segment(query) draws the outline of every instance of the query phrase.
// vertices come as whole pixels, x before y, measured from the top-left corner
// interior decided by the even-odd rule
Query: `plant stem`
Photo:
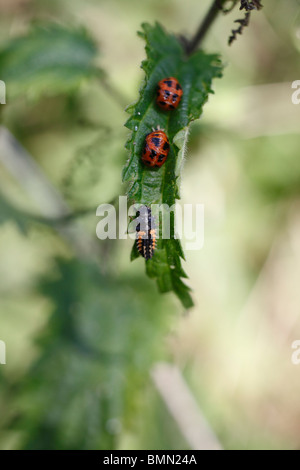
[[[202,41],[208,31],[220,12],[222,12],[222,8],[229,0],[214,0],[203,21],[200,25],[193,38],[186,45],[186,51],[188,55],[192,54],[198,47]]]

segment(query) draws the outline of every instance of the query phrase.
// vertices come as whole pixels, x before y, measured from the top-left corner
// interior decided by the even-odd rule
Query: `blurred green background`
[[[191,447],[157,390],[150,372],[160,360],[177,365],[208,423],[225,449],[299,448],[300,403],[300,367],[291,363],[292,342],[300,338],[300,243],[300,199],[299,130],[300,106],[293,105],[291,83],[300,78],[300,1],[294,0],[265,1],[263,10],[252,15],[251,24],[230,48],[226,45],[234,20],[242,16],[238,10],[219,18],[204,42],[207,52],[220,52],[226,66],[223,79],[217,80],[201,120],[193,124],[183,178],[181,203],[205,203],[205,242],[202,251],[187,252],[185,267],[196,305],[187,315],[173,294],[159,295],[153,282],[145,276],[143,259],[130,263],[131,240],[98,241],[96,237],[96,207],[125,193],[120,174],[127,157],[124,145],[127,137],[125,105],[135,101],[143,74],[139,66],[145,55],[143,41],[135,35],[141,23],[159,21],[171,32],[186,34],[196,30],[211,1],[139,0],[0,0],[0,52],[16,37],[27,35],[36,23],[54,23],[70,30],[85,28],[98,47],[91,54],[104,72],[66,87],[45,83],[41,93],[23,88],[16,75],[7,86],[7,104],[0,106],[2,139],[7,128],[29,154],[13,145],[20,158],[20,167],[12,167],[6,147],[0,146],[0,337],[6,343],[7,365],[0,365],[0,449],[187,449]],[[47,186],[55,201],[51,203],[42,197]],[[51,208],[58,220],[42,221]],[[62,219],[69,209],[78,215]]]

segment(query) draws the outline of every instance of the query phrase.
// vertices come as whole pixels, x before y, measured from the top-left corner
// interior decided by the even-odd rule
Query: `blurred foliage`
[[[4,224],[5,222],[13,220],[14,222],[17,226],[19,230],[25,234],[26,234],[28,226],[29,219],[23,212],[18,210],[12,205],[0,194],[0,224]]]
[[[129,263],[130,241],[99,241],[95,239],[96,205],[114,200],[127,189],[120,184],[120,170],[126,159],[126,137],[124,103],[134,102],[142,75],[137,66],[144,58],[143,42],[135,37],[141,23],[160,21],[168,31],[183,33],[195,31],[210,2],[170,0],[113,0],[77,2],[38,0],[3,0],[0,21],[0,79],[7,81],[8,103],[0,107],[1,123],[16,136],[68,203],[73,217],[63,221],[45,221],[22,187],[22,179],[16,182],[0,160],[0,202],[0,338],[7,344],[7,364],[0,367],[0,445],[2,449],[160,449],[189,448],[150,380],[151,366],[158,360],[167,358],[181,369],[203,412],[225,448],[299,448],[299,371],[290,361],[291,341],[300,337],[298,224],[299,202],[298,121],[300,108],[291,104],[290,82],[300,78],[300,13],[298,0],[263,1],[264,10],[251,16],[251,24],[229,49],[227,39],[238,10],[219,19],[204,45],[208,53],[218,51],[227,66],[222,80],[218,80],[202,119],[192,124],[180,194],[183,203],[205,203],[205,249],[187,254],[187,269],[196,305],[187,316],[179,316],[183,307],[171,296],[161,296],[144,273],[144,259]],[[64,239],[62,228],[76,229],[75,219],[88,238],[98,243],[99,251],[88,258],[74,251],[71,235]],[[172,132],[175,144],[184,149],[188,119],[182,123],[183,133]],[[208,78],[198,96],[201,108],[210,87]],[[205,62],[211,56],[198,53]]]
[[[290,135],[285,137],[283,136],[279,137],[275,136],[271,138],[266,137],[258,139],[256,141],[248,143],[249,153],[253,156],[246,163],[246,168],[249,172],[250,181],[254,184],[256,190],[271,201],[278,200],[283,200],[290,197],[296,197],[299,195],[300,183],[300,164],[299,160],[295,160],[294,156],[297,152],[299,144],[299,137],[296,135]],[[257,147],[266,155],[262,160],[257,152]],[[289,151],[285,152],[288,147]]]
[[[120,159],[119,156],[125,156],[125,151],[121,147],[118,133],[111,130],[101,130],[97,129],[97,135],[92,142],[79,148],[76,152],[68,167],[68,171],[63,181],[63,190],[67,199],[77,211],[81,209],[90,208],[94,208],[99,203],[99,186],[103,194],[107,194],[108,199],[116,199],[116,195],[113,191],[120,183],[118,171],[120,167],[119,163]],[[111,182],[114,181],[113,189]],[[85,188],[84,192],[81,188]]]
[[[137,405],[141,400],[149,368],[153,360],[160,358],[162,351],[156,347],[161,340],[167,324],[167,318],[161,316],[158,309],[158,298],[153,303],[153,294],[138,277],[119,279],[117,284],[113,277],[101,274],[97,265],[87,263],[83,264],[75,260],[57,260],[54,279],[45,279],[40,282],[39,292],[53,301],[53,312],[43,334],[39,338],[38,344],[42,354],[24,380],[15,405],[19,412],[15,424],[22,432],[22,449],[116,449],[122,426],[134,425],[132,418],[137,411]],[[147,350],[147,354],[135,354],[143,349]]]
[[[11,40],[0,52],[0,63],[1,77],[8,85],[9,98],[26,95],[28,97],[36,99],[43,95],[54,95],[60,93],[64,93],[76,90],[82,81],[88,78],[101,76],[101,70],[94,65],[95,56],[98,52],[96,45],[83,29],[67,29],[58,25],[51,25],[45,26],[36,26],[27,35]]]

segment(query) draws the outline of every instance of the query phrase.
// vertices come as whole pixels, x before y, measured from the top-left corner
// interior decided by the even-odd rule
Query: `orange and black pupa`
[[[145,206],[143,206],[137,213],[137,215],[139,222],[136,227],[136,238],[137,248],[140,254],[147,260],[151,259],[153,255],[154,251],[156,247],[156,230],[153,218],[151,214],[151,209]]]
[[[176,78],[172,77],[162,79],[158,84],[157,93],[157,103],[160,108],[166,110],[172,110],[177,108],[181,100],[183,94],[183,90],[180,84]]]

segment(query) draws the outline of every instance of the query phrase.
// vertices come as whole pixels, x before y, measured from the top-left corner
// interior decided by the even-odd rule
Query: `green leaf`
[[[143,30],[139,35],[146,41],[147,60],[142,62],[142,67],[145,72],[145,79],[140,92],[140,99],[134,104],[126,109],[131,115],[125,125],[132,132],[126,146],[129,152],[129,159],[123,170],[123,180],[128,182],[128,196],[132,201],[149,206],[153,204],[167,204],[171,207],[179,197],[179,185],[190,123],[194,120],[199,118],[202,113],[203,106],[212,92],[211,87],[213,78],[221,76],[222,66],[218,55],[209,55],[200,50],[187,57],[179,40],[173,35],[167,33],[158,23],[153,26],[144,23]],[[182,251],[180,242],[174,239],[172,235],[170,240],[158,240],[157,249],[152,259],[148,261],[146,271],[149,276],[156,279],[161,292],[174,291],[180,299],[185,307],[190,307],[192,303],[188,288],[180,279],[186,276],[181,266]],[[159,126],[167,133],[170,143],[170,152],[166,162],[159,170],[152,170],[144,167],[141,162],[141,154],[144,144],[145,136]],[[155,100],[157,84],[162,78],[172,76],[177,78],[183,88],[184,93],[179,108],[169,113],[161,110],[156,106]]]
[[[7,223],[8,221],[13,222],[24,235],[28,234],[27,233],[31,222],[39,222],[39,218],[29,214],[23,212],[16,208],[0,193],[0,225]]]
[[[124,157],[125,151],[122,144],[122,137],[108,129],[104,131],[100,131],[95,139],[87,145],[81,146],[78,148],[66,171],[66,175],[63,182],[63,187],[64,193],[72,207],[80,210],[87,207],[96,207],[100,201],[109,202],[115,198],[116,189],[120,183],[118,173],[121,158]]]
[[[27,35],[13,39],[0,51],[0,61],[1,79],[6,82],[8,97],[25,96],[36,99],[43,95],[51,95],[73,91],[86,79],[101,75],[101,70],[95,66],[94,61],[97,54],[97,48],[95,42],[88,35],[84,29],[69,29],[53,24],[46,27],[38,26],[34,27]]]
[[[47,298],[51,304],[52,310],[49,321],[39,337],[40,356],[22,380],[22,386],[13,391],[16,397],[12,407],[17,413],[10,426],[21,436],[20,449],[116,449],[121,431],[128,429],[132,431],[136,425],[136,416],[149,380],[149,372],[154,363],[165,356],[162,338],[168,328],[169,316],[160,314],[168,310],[146,280],[138,277],[113,277],[107,272],[101,274],[97,266],[88,262],[61,259],[56,262],[55,277],[52,270],[38,285],[39,294]]]

